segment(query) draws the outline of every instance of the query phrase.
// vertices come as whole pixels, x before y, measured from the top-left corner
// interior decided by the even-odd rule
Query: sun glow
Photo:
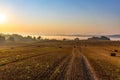
[[[2,24],[6,22],[6,15],[4,14],[0,14],[0,24]]]

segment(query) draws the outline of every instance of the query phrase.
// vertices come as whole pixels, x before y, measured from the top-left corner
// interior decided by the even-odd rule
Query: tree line
[[[24,36],[16,34],[9,35],[5,34],[7,35],[3,34],[0,34],[0,42],[10,41],[11,42],[17,41],[26,42],[24,41],[28,42],[33,41],[38,41],[42,39],[41,36],[35,37],[29,36],[29,35],[24,37]]]

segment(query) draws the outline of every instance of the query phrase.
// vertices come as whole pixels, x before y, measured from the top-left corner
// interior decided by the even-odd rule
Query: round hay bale
[[[116,53],[111,53],[111,56],[116,56]]]
[[[118,52],[118,50],[113,50],[116,52]]]

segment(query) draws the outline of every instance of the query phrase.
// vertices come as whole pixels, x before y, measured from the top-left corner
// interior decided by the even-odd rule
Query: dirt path
[[[77,48],[73,48],[72,52],[72,56],[70,61],[66,75],[66,80],[98,80],[96,77],[96,76],[92,68],[86,58],[81,52],[80,54],[80,50]]]

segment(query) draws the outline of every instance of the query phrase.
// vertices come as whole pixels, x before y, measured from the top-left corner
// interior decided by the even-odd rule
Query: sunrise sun
[[[1,14],[0,12],[0,24],[2,24],[6,22],[6,15],[5,14]]]

